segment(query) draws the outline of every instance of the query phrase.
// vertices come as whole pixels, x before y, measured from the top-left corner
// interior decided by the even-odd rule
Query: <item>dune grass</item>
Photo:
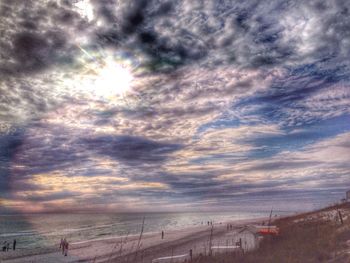
[[[193,260],[193,262],[202,263],[275,263],[303,263],[326,262],[350,262],[349,252],[350,232],[350,218],[345,216],[342,224],[340,218],[337,214],[337,209],[350,210],[349,204],[343,204],[311,213],[277,220],[275,223],[280,229],[280,235],[276,236],[270,236],[263,239],[259,249],[245,254],[237,253],[224,254],[211,256],[202,256]],[[324,216],[327,212],[337,216],[330,217]]]

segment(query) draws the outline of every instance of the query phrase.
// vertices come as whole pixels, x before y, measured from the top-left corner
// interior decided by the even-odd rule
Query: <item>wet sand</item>
[[[161,231],[158,233],[144,233],[140,240],[140,234],[136,235],[119,237],[111,237],[70,243],[69,248],[68,256],[63,256],[59,248],[59,244],[55,247],[51,247],[31,250],[21,249],[14,251],[4,252],[0,252],[0,262],[9,263],[26,263],[33,262],[37,263],[76,262],[126,262],[133,263],[142,262],[146,263],[159,258],[175,256],[184,256],[177,259],[182,260],[189,258],[189,252],[192,248],[193,255],[200,254],[204,254],[208,252],[210,236],[212,236],[212,245],[219,246],[233,246],[232,234],[239,228],[245,225],[260,222],[267,219],[262,217],[261,219],[243,220],[218,224],[214,224],[212,232],[211,226],[205,225],[168,231],[165,232],[164,239],[161,238]],[[233,224],[233,230],[227,230],[227,224]],[[166,259],[157,262],[168,262]]]

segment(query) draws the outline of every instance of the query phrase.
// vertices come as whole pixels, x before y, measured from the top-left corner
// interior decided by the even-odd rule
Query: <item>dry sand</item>
[[[0,263],[26,263],[33,262],[37,263],[82,262],[127,262],[131,263],[142,262],[146,263],[158,258],[188,254],[191,248],[194,255],[202,253],[203,254],[208,252],[209,245],[209,241],[211,234],[211,227],[204,225],[200,226],[169,231],[166,232],[163,240],[160,233],[144,233],[140,241],[140,235],[127,236],[121,237],[115,237],[70,243],[68,256],[64,257],[58,247],[45,248],[32,250],[19,249],[15,251],[4,252],[0,252]],[[227,223],[232,224],[235,229],[247,224],[259,222],[267,219],[262,217],[261,219],[245,220],[215,224],[213,228],[212,245],[219,246],[232,246],[232,234],[234,230],[227,230]],[[158,262],[171,262],[166,260],[161,260]],[[182,260],[187,257],[183,257]]]

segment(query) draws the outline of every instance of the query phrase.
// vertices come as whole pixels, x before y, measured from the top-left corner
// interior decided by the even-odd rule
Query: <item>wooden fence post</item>
[[[338,212],[341,224],[343,224],[343,218],[340,210],[338,210]]]

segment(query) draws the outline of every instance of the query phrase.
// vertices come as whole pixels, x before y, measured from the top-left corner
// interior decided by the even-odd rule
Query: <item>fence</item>
[[[178,255],[171,256],[165,257],[163,257],[155,259],[152,260],[152,263],[165,262],[171,261],[172,262],[176,262],[176,260],[183,260],[187,258],[187,257],[190,258],[190,253],[186,253],[188,254]]]

